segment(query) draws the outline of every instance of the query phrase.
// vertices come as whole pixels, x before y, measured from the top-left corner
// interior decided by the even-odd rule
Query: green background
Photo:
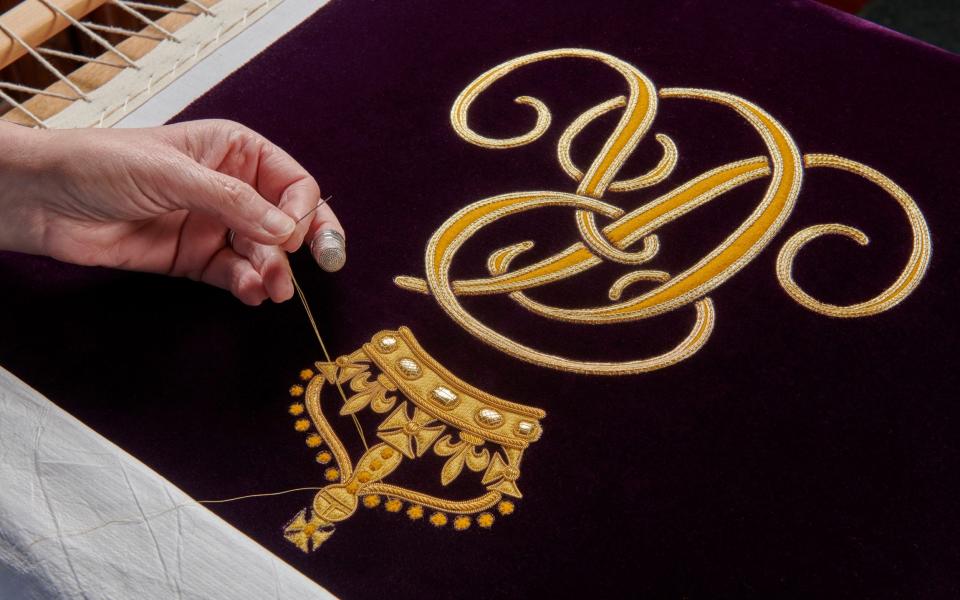
[[[960,0],[872,0],[858,13],[861,17],[956,53],[960,53]]]

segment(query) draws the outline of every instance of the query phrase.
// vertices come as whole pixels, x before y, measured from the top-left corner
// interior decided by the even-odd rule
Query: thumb
[[[263,244],[278,245],[286,241],[295,230],[295,222],[291,217],[258,194],[251,186],[240,180],[210,169],[198,165],[178,203],[180,207],[205,213],[218,219],[223,225],[252,240]]]

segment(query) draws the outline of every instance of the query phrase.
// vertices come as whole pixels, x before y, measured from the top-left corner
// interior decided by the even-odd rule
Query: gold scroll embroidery
[[[820,302],[802,290],[792,278],[792,265],[800,249],[811,240],[826,234],[844,235],[864,245],[868,237],[853,227],[834,223],[807,228],[791,237],[778,253],[777,278],[788,295],[807,308],[832,317],[862,317],[885,311],[903,300],[921,281],[930,258],[930,237],[925,220],[911,197],[888,178],[871,168],[842,157],[816,154],[802,156],[786,129],[762,108],[738,96],[718,91],[689,88],[665,88],[657,92],[652,82],[631,64],[610,55],[588,49],[560,49],[526,55],[504,63],[484,73],[464,89],[451,108],[451,124],[465,141],[490,149],[514,148],[536,141],[550,128],[552,116],[544,102],[525,95],[514,100],[536,112],[535,126],[523,135],[499,139],[478,135],[469,125],[470,106],[484,91],[505,75],[532,63],[560,58],[577,58],[600,62],[623,76],[629,93],[597,104],[576,118],[562,133],[556,153],[562,170],[578,184],[575,192],[549,191],[512,192],[476,201],[453,214],[430,238],[425,253],[425,279],[399,275],[394,282],[401,288],[432,295],[446,313],[471,334],[508,355],[545,367],[585,374],[622,375],[658,370],[691,356],[707,343],[716,313],[708,295],[754,259],[780,231],[793,210],[799,194],[804,168],[827,167],[854,173],[884,189],[903,208],[912,229],[912,254],[896,282],[874,299],[844,307]],[[543,318],[590,325],[639,321],[693,304],[696,321],[686,337],[668,352],[658,356],[620,362],[595,362],[559,356],[528,347],[489,327],[462,306],[459,296],[505,294],[523,308]],[[768,154],[718,166],[628,212],[603,200],[605,193],[634,191],[658,185],[670,177],[680,155],[672,138],[660,133],[654,135],[664,154],[654,169],[629,179],[616,180],[621,168],[653,124],[659,101],[679,99],[716,103],[739,115],[760,137]],[[488,277],[452,281],[448,273],[459,248],[482,228],[516,214],[550,206],[572,207],[580,239],[564,250],[523,267],[510,269],[513,260],[534,248],[529,240],[492,251],[487,262]],[[767,179],[767,188],[751,215],[720,244],[692,266],[676,275],[644,268],[661,250],[656,232],[662,226],[748,182]],[[609,286],[609,305],[563,309],[537,302],[526,291],[578,275],[607,261],[631,267]],[[616,126],[585,173],[573,163],[570,149],[578,134],[592,121],[614,110],[623,110]],[[628,286],[641,281],[657,283],[654,289],[623,299]],[[597,216],[609,221],[601,228]]]
[[[513,513],[515,504],[504,497],[520,499],[522,495],[517,484],[523,452],[543,433],[539,421],[546,415],[542,410],[500,399],[459,380],[423,350],[407,327],[392,331],[381,331],[360,349],[333,362],[316,362],[317,374],[304,372],[307,386],[294,385],[289,392],[297,401],[289,407],[297,431],[306,434],[307,447],[319,450],[315,459],[321,464],[336,463],[324,471],[325,478],[332,482],[316,494],[311,505],[297,513],[284,528],[285,538],[305,552],[313,551],[332,536],[335,525],[351,517],[361,503],[368,508],[384,507],[388,512],[399,513],[407,502],[406,516],[415,521],[424,517],[425,509],[433,510],[427,521],[438,528],[446,525],[452,513],[454,530],[465,531],[475,522],[480,528],[491,528],[495,519],[494,510],[503,516]],[[438,474],[439,483],[444,487],[463,475],[464,470],[479,473],[484,492],[476,497],[458,500],[441,497],[385,482],[405,461],[418,460],[431,452],[445,460]],[[321,407],[324,387],[345,384],[355,393],[339,407],[338,415],[352,417],[364,410],[386,415],[375,430],[380,442],[371,446],[354,462]]]

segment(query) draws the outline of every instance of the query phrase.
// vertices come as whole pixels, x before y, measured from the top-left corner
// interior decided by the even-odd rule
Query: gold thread
[[[661,271],[639,270],[627,273],[615,280],[608,291],[608,296],[611,301],[618,301],[627,287],[635,283],[642,281],[651,281],[663,283],[669,280],[670,276],[668,273]]]
[[[257,493],[222,499],[194,500],[182,503],[149,515],[142,515],[135,519],[115,519],[106,521],[94,527],[80,530],[58,532],[56,539],[63,539],[88,534],[115,524],[135,524],[154,519],[187,507],[196,507],[208,504],[219,504],[255,498],[276,496],[303,491],[312,491],[324,489],[320,487],[311,486],[286,489],[277,492]],[[28,543],[25,548],[29,549],[36,544],[56,538],[50,537],[41,537]]]
[[[521,344],[493,330],[468,313],[462,306],[450,286],[449,269],[454,255],[461,245],[481,227],[506,216],[541,206],[583,206],[614,217],[620,216],[622,211],[593,199],[582,196],[555,192],[506,194],[476,203],[455,214],[435,234],[428,245],[426,261],[427,283],[441,307],[461,326],[476,337],[510,355],[540,365],[585,374],[612,375],[647,372],[673,364],[693,354],[706,342],[713,327],[714,315],[712,302],[706,297],[695,304],[697,315],[692,331],[672,350],[656,357],[620,362],[596,362],[576,360],[542,352]],[[592,315],[587,315],[588,322],[601,322]],[[577,312],[568,310],[556,314],[566,316]],[[630,318],[615,315],[610,321]],[[540,306],[546,313],[550,310]],[[447,235],[453,231],[453,238]]]
[[[277,496],[299,491],[311,491],[324,489],[321,487],[301,487],[297,488],[293,488],[276,492],[250,494],[246,495],[223,499],[207,500],[198,500],[197,504],[219,504],[253,498]]]
[[[458,477],[465,466],[471,470],[477,472],[485,470],[490,463],[490,455],[488,450],[478,448],[476,444],[466,440],[465,434],[461,433],[460,440],[454,443],[450,434],[439,439],[433,446],[434,454],[449,457],[441,471],[441,484],[446,486]]]
[[[318,432],[327,444],[344,478],[349,479],[352,473],[353,466],[345,447],[336,435],[320,408],[321,391],[324,384],[324,378],[316,377],[310,381],[307,387],[305,399],[308,412],[316,427]]]
[[[544,411],[498,398],[460,381],[425,352],[408,328],[401,326],[396,331],[384,330],[374,334],[362,348],[327,363],[316,363],[318,374],[310,379],[303,396],[304,406],[317,431],[308,436],[308,447],[327,441],[329,449],[314,455],[317,462],[324,464],[335,457],[338,465],[325,468],[323,475],[331,484],[317,490],[311,505],[297,513],[284,527],[284,537],[306,553],[315,550],[333,535],[336,524],[350,518],[361,505],[372,509],[383,503],[389,512],[400,512],[404,500],[411,504],[406,513],[413,521],[423,517],[424,506],[437,510],[428,521],[441,528],[452,518],[455,530],[465,530],[473,524],[472,514],[491,510],[506,495],[521,498],[517,484],[524,449],[541,436],[539,420],[545,416]],[[328,383],[347,384],[356,394],[343,406],[351,417],[368,406],[373,412],[385,412],[397,402],[395,397],[387,403],[384,391],[395,391],[406,396],[382,421],[376,429],[380,442],[369,448],[354,464],[320,408],[323,386]],[[442,485],[448,485],[466,469],[482,474],[480,482],[487,492],[468,500],[447,500],[383,482],[405,459],[416,460],[432,448],[438,456],[448,457],[440,473]],[[440,402],[430,400],[430,394],[441,388],[457,401],[439,408]],[[458,439],[445,431],[457,422],[469,425],[467,416],[478,416],[475,425],[456,432]],[[416,365],[416,377],[409,377],[410,365],[403,366],[404,359]],[[480,526],[486,528],[493,522],[489,513]],[[483,446],[489,442],[501,444],[492,451]],[[412,416],[407,407],[413,405]]]
[[[599,103],[579,115],[562,133],[556,151],[562,171],[579,183],[575,195],[554,191],[515,192],[487,198],[471,204],[452,215],[431,237],[425,252],[425,279],[399,275],[393,282],[401,288],[434,296],[446,314],[471,334],[508,355],[542,366],[586,374],[622,375],[662,368],[694,354],[707,341],[715,317],[708,293],[723,284],[755,258],[780,231],[796,204],[803,176],[803,160],[791,136],[777,120],[752,102],[728,93],[694,88],[667,88],[659,90],[635,67],[613,56],[587,49],[565,48],[520,56],[488,70],[467,86],[452,105],[450,117],[455,132],[467,142],[491,149],[511,148],[538,140],[548,129],[552,116],[543,102],[525,95],[515,101],[534,107],[537,123],[525,134],[503,139],[488,138],[471,129],[467,120],[472,103],[497,80],[528,64],[560,58],[597,60],[623,76],[628,93]],[[664,182],[674,170],[679,156],[674,141],[664,134],[655,135],[664,152],[658,164],[647,173],[629,180],[615,181],[616,175],[649,129],[656,114],[658,99],[690,99],[718,104],[738,114],[761,137],[769,155],[731,163],[709,171],[629,213],[600,200],[606,191],[630,191]],[[487,327],[458,303],[458,295],[506,294],[524,309],[546,318],[581,324],[620,323],[653,317],[693,303],[697,314],[693,329],[681,343],[665,355],[619,363],[582,361],[549,354],[523,345]],[[545,305],[524,294],[530,289],[571,277],[606,261],[637,266],[652,260],[660,249],[656,229],[741,185],[762,177],[769,180],[762,199],[745,221],[696,264],[671,277],[651,270],[635,270],[619,277],[607,292],[612,304],[585,308],[564,308]],[[910,197],[882,174],[859,163],[828,155],[807,155],[807,167],[825,166],[856,172],[887,191],[904,208],[913,231],[914,247],[909,262],[894,285],[872,300],[849,307],[830,305],[811,298],[792,281],[791,266],[797,252],[808,242],[824,234],[844,235],[865,244],[863,232],[837,224],[808,228],[790,238],[778,257],[777,275],[788,295],[812,310],[834,316],[864,316],[888,309],[908,295],[921,279],[929,259],[929,234],[922,216]],[[533,249],[533,241],[524,241],[493,251],[487,261],[488,278],[451,281],[448,273],[457,250],[481,228],[511,215],[548,206],[573,207],[581,241],[534,264],[510,271],[509,264],[518,256]],[[614,110],[622,110],[619,121],[585,173],[572,162],[571,147],[578,135],[593,121]],[[621,300],[626,288],[641,280],[660,284],[632,298]],[[613,221],[601,229],[597,223],[597,214]],[[644,246],[638,250],[628,248],[641,239]]]
[[[333,362],[327,350],[305,295],[294,274],[291,267],[289,270],[292,282],[305,311],[313,331],[321,347],[324,357],[328,363]],[[364,448],[369,450],[369,448],[358,419],[353,415],[353,421]],[[338,379],[335,384],[345,405],[348,401],[346,395]]]
[[[856,174],[873,183],[889,194],[903,210],[911,229],[913,241],[910,257],[895,282],[878,296],[866,301],[847,306],[840,306],[819,301],[803,291],[793,278],[792,271],[796,256],[807,243],[823,235],[842,235],[855,241],[863,247],[869,243],[868,237],[859,229],[839,224],[827,224],[808,227],[795,234],[785,243],[777,257],[776,272],[778,280],[787,294],[801,305],[813,311],[830,317],[849,318],[869,316],[888,310],[900,302],[916,288],[926,271],[931,255],[929,230],[922,214],[911,197],[901,188],[886,176],[867,166],[849,159],[829,154],[806,154],[804,158],[807,168],[826,167]]]
[[[491,528],[495,521],[495,518],[493,514],[488,512],[483,512],[477,516],[476,520],[478,525],[483,528]]]
[[[424,376],[424,382],[419,389],[414,383],[397,376],[390,377],[395,384],[420,410],[438,420],[465,431],[505,446],[526,448],[532,440],[523,438],[514,434],[484,430],[469,418],[458,416],[466,406],[464,399],[471,398],[483,405],[497,408],[509,414],[535,421],[545,417],[545,412],[536,408],[505,400],[483,391],[465,382],[445,368],[422,348],[408,327],[402,326],[395,332],[390,332],[397,336],[430,376]],[[457,393],[461,400],[451,409],[441,408],[429,400],[424,400],[426,389],[432,390],[434,377],[444,385]],[[380,361],[374,349],[375,344],[366,344],[364,347],[379,368],[389,377],[394,366],[393,362],[388,360]],[[374,339],[388,332],[379,332]]]
[[[434,509],[455,513],[470,514],[484,511],[494,506],[503,496],[498,492],[490,491],[474,499],[459,501],[447,500],[398,486],[382,483],[367,485],[365,489],[370,492],[393,496],[397,497],[412,503],[430,507]]]
[[[739,186],[770,174],[766,159],[761,156],[724,165],[701,175],[660,197],[623,216],[604,228],[604,233],[620,248],[625,248],[639,239],[648,237],[655,229]],[[524,290],[570,277],[602,263],[600,259],[589,253],[581,241],[572,245],[566,249],[533,265],[491,278],[453,282],[453,289],[459,295],[499,294]],[[429,293],[426,281],[409,277],[397,277],[394,281],[398,286],[423,293]],[[484,226],[492,221],[485,217],[477,221]]]
[[[600,116],[616,108],[622,108],[626,106],[626,100],[624,96],[619,96],[589,109],[577,118],[563,133],[558,144],[557,152],[558,160],[566,174],[576,181],[581,181],[584,174],[573,162],[571,156],[571,146],[576,136],[591,122]],[[675,144],[669,136],[657,133],[655,137],[665,153],[656,166],[646,173],[628,180],[610,182],[609,191],[620,192],[633,191],[657,184],[669,177],[677,163],[679,155]]]
[[[706,172],[666,194],[623,216],[604,228],[604,233],[620,248],[624,248],[642,238],[646,239],[652,231],[739,186],[770,174],[766,159],[762,156],[727,164]],[[602,260],[589,253],[581,241],[572,245],[566,249],[533,265],[489,278],[452,282],[456,295],[475,295],[500,294],[524,290],[565,279],[601,264]],[[425,280],[401,275],[393,280],[399,287],[428,295],[429,289]],[[482,226],[489,224],[491,220],[484,216],[477,223]]]

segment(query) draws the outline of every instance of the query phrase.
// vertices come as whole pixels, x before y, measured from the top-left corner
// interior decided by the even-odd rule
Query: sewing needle
[[[334,197],[332,195],[325,199],[321,199],[319,203],[315,207],[311,209],[296,221],[295,224],[299,224],[301,222],[317,210],[321,206],[327,203]]]

